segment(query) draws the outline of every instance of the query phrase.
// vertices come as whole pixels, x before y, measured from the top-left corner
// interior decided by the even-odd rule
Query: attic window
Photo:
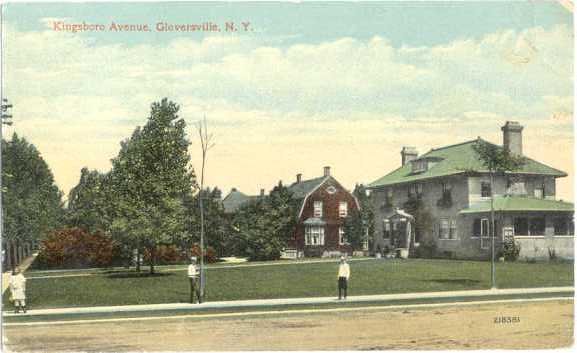
[[[331,185],[332,186],[330,186],[326,188],[326,192],[330,194],[333,194],[337,191],[335,187]]]
[[[416,160],[412,161],[412,173],[418,173],[426,171],[428,166],[427,160],[421,159],[420,160]]]

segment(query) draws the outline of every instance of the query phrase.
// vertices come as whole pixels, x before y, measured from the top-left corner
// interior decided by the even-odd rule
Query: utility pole
[[[1,100],[0,125],[0,136],[1,146],[3,146],[3,125],[13,125],[11,120],[12,116],[8,110],[12,108],[12,104],[9,104],[7,99],[2,96]],[[3,217],[3,191],[2,177],[3,173],[2,168],[2,147],[0,147],[0,239],[4,238],[3,228],[4,230]],[[4,257],[12,255],[5,251],[0,240],[0,252],[2,255],[2,262],[4,262]],[[14,266],[13,261],[10,261],[12,269]],[[10,250],[10,247],[7,249]]]

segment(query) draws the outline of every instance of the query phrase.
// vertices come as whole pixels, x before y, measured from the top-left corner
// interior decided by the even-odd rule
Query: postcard
[[[61,352],[455,350],[570,349],[574,343],[574,59],[573,2],[558,1],[202,2],[6,2],[1,5],[1,179],[2,349],[11,352]]]

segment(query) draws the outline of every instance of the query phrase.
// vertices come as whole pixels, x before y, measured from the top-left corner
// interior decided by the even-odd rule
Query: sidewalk
[[[352,296],[345,301],[340,301],[334,297],[275,299],[208,302],[200,304],[177,303],[165,304],[110,306],[82,307],[29,310],[26,314],[15,314],[11,312],[4,312],[4,317],[11,317],[68,315],[119,313],[128,313],[170,311],[200,311],[210,309],[229,309],[275,307],[280,307],[294,305],[308,305],[350,303],[372,303],[379,302],[384,304],[391,303],[396,303],[404,301],[421,300],[425,301],[451,298],[458,299],[470,299],[482,297],[488,299],[504,296],[525,296],[549,294],[555,296],[574,292],[574,287],[549,287],[545,288],[529,288],[482,290],[452,291],[396,294]]]
[[[18,266],[21,270],[24,273],[32,263],[37,255],[37,253],[33,253],[32,255],[24,259]],[[2,273],[2,296],[9,286],[10,279],[11,275],[11,271],[7,271]]]

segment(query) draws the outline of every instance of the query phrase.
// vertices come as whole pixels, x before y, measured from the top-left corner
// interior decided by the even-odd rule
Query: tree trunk
[[[6,268],[11,270],[13,269],[13,265],[11,247],[11,241],[9,240],[7,240],[4,248],[5,252]]]
[[[138,246],[136,249],[136,272],[140,272],[141,268],[140,267],[140,249]]]
[[[156,251],[155,253],[156,248],[157,247],[153,246],[149,249],[150,251],[150,274],[154,274],[154,267],[155,263]]]

